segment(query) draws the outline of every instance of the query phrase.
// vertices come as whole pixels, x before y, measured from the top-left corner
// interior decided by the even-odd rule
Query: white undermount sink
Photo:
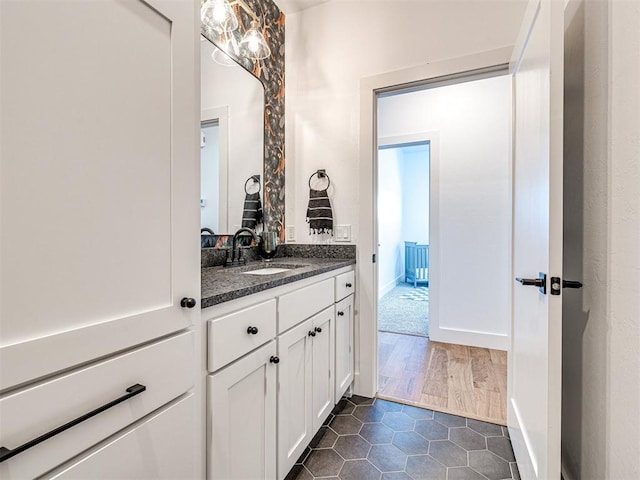
[[[290,268],[270,267],[266,267],[268,268],[264,268],[243,272],[241,272],[245,274],[258,275],[269,275],[273,274],[282,273],[290,270]]]

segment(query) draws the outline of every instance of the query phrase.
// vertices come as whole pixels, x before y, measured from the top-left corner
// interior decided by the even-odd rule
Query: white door
[[[515,158],[514,163],[513,271],[525,284],[513,282],[513,317],[511,347],[509,358],[508,418],[513,445],[522,479],[560,479],[561,375],[561,296],[552,288],[551,277],[562,278],[563,145],[562,147],[563,106],[563,2],[559,0],[532,0],[525,18],[513,62],[515,106],[514,129]],[[546,293],[541,293],[536,285],[524,285],[536,281],[540,272],[546,273]]]
[[[313,432],[317,431],[332,411],[334,404],[334,371],[335,355],[334,351],[335,345],[334,320],[334,307],[332,306],[312,318],[313,347],[312,352],[312,390]]]
[[[209,420],[207,444],[208,480],[245,480],[274,479],[276,475],[276,368],[276,349],[275,340],[213,375],[207,378],[207,416]]]
[[[179,306],[183,296],[199,300],[199,210],[198,103],[197,88],[199,67],[195,60],[198,46],[197,3],[166,0],[38,1],[0,1],[1,84],[0,233],[0,390],[192,326],[199,317],[199,308],[187,309]]]
[[[297,460],[311,440],[314,433],[312,415],[312,339],[313,327],[311,318],[278,337],[278,355],[280,359],[278,371],[278,478],[283,479]]]

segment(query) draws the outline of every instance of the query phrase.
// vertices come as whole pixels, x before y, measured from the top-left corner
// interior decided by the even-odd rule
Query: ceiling
[[[327,2],[331,0],[275,0],[275,2],[283,13],[285,13],[285,15],[290,14],[313,7],[320,4]]]

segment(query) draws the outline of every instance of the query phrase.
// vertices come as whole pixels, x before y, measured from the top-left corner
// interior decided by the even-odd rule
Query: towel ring
[[[249,193],[247,190],[248,185],[250,181],[254,181],[253,182],[258,184],[258,194],[260,191],[260,176],[258,175],[253,175],[247,179],[244,186],[244,190],[247,195],[249,195]]]
[[[331,184],[330,177],[326,174],[326,170],[324,169],[319,169],[310,176],[308,182],[309,187],[311,190],[311,181],[315,175],[319,178],[318,179],[326,178],[328,183],[326,189],[328,189],[329,188]]]

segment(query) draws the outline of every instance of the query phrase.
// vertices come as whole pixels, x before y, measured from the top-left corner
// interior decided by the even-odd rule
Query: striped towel
[[[307,221],[309,224],[310,230],[310,234],[326,234],[333,235],[333,220],[331,204],[326,190],[318,190],[310,189],[308,209],[307,210]]]
[[[262,223],[263,216],[260,196],[260,192],[255,192],[257,193],[246,194],[243,210],[242,227],[247,227],[256,230],[257,224]]]

